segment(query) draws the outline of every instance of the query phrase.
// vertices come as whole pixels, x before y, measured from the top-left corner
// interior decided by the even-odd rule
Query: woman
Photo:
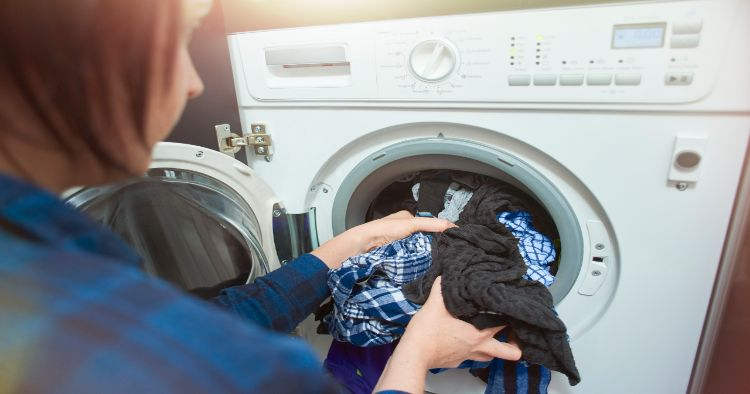
[[[192,297],[139,271],[139,258],[113,234],[65,206],[55,196],[72,185],[98,185],[140,175],[147,169],[154,144],[165,138],[189,99],[204,89],[186,50],[190,32],[211,5],[205,0],[26,0],[0,3],[0,121],[0,296],[0,392],[334,392],[338,389],[322,372],[318,361],[303,341],[267,330],[288,332],[327,296],[326,273],[347,258],[418,231],[442,231],[451,224],[435,219],[417,218],[401,213],[348,230],[315,250],[252,284],[227,289],[211,304]],[[377,390],[422,391],[427,368],[455,366],[465,359],[520,358],[520,349],[499,342],[492,338],[499,328],[480,331],[448,314],[437,285],[426,304],[413,318],[381,378]]]

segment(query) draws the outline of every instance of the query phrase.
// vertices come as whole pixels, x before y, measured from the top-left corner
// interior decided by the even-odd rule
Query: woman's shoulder
[[[149,277],[136,269],[98,255],[38,245],[24,240],[0,236],[0,330],[5,340],[0,342],[0,354],[11,355],[9,361],[32,375],[19,374],[19,386],[57,392],[90,391],[100,383],[103,389],[118,384],[155,391],[227,391],[268,391],[275,384],[311,379],[313,384],[327,384],[320,376],[320,364],[309,348],[300,340],[268,331],[244,321],[210,304],[186,294],[166,283]],[[51,376],[35,376],[41,371],[57,371]]]

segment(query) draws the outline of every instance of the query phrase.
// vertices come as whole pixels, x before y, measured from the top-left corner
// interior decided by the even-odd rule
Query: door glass
[[[202,174],[176,169],[152,169],[143,177],[113,186],[85,189],[70,198],[69,202],[90,216],[108,226],[127,241],[142,256],[145,270],[184,289],[205,297],[213,296],[223,287],[246,283],[268,272],[268,264],[261,247],[258,221],[250,208],[239,195],[226,185]]]

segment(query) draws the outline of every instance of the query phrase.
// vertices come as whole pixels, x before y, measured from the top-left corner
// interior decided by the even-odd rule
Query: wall
[[[225,123],[229,123],[233,130],[240,130],[240,123],[226,37],[222,10],[217,4],[194,32],[189,48],[196,68],[204,83],[205,89],[203,95],[188,102],[185,112],[169,138],[169,141],[193,144],[213,149],[218,148],[214,131],[214,125]],[[237,154],[238,158],[245,156]]]
[[[236,32],[297,26],[305,26],[407,18],[442,15],[473,13],[549,7],[556,7],[606,3],[622,3],[634,0],[222,0],[228,32]]]

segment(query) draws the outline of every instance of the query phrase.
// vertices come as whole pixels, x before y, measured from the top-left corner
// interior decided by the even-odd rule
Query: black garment
[[[417,202],[417,210],[420,212],[430,212],[435,218],[444,209],[446,193],[452,181],[448,172],[442,171],[427,171],[420,174],[419,181],[420,185],[419,190],[419,198]]]
[[[429,212],[436,216],[444,209],[446,193],[451,183],[455,182],[468,189],[475,190],[484,184],[492,182],[492,178],[482,175],[462,171],[444,170],[426,170],[398,180],[383,189],[372,202],[366,214],[365,221],[369,221],[378,219],[401,210],[406,210],[413,214],[417,212]],[[412,189],[415,183],[420,183],[419,203],[413,198]]]
[[[457,224],[471,223],[480,224],[492,224],[498,222],[496,214],[507,211],[525,210],[531,214],[534,226],[538,231],[552,239],[558,238],[556,228],[545,208],[530,196],[521,190],[509,184],[496,181],[489,181],[474,190],[472,197],[462,211]]]
[[[413,180],[408,180],[404,181],[398,181],[389,185],[378,194],[368,209],[365,219],[366,222],[376,220],[402,210],[408,210],[413,216],[417,211],[417,202],[414,200],[412,192]]]
[[[481,224],[493,224],[498,222],[496,214],[507,211],[524,210],[530,214],[535,228],[541,233],[553,240],[559,239],[557,228],[548,212],[541,204],[521,190],[509,184],[492,180],[486,180],[479,188],[475,189],[471,198],[460,215],[457,224],[461,225],[470,223]],[[558,270],[560,251],[558,247],[558,259],[550,265],[550,272],[554,275]]]
[[[444,170],[430,170],[419,173],[418,181],[420,185],[418,205],[418,211],[423,212],[428,212],[437,217],[439,212],[443,210],[445,205],[445,201],[444,197],[451,183],[455,182],[462,186],[471,190],[476,190],[482,185],[490,181],[491,178],[481,175],[462,171]]]
[[[517,249],[517,239],[495,218],[498,212],[530,208],[512,192],[513,186],[498,184],[490,184],[478,188],[459,219],[460,227],[448,229],[434,238],[432,265],[424,276],[404,286],[403,291],[408,299],[420,304],[425,302],[436,277],[442,275],[442,290],[446,308],[455,316],[481,328],[509,324],[518,337],[523,347],[523,359],[533,364],[540,364],[567,375],[572,386],[581,380],[567,339],[565,326],[553,310],[553,299],[547,288],[536,281],[528,281],[521,278],[527,269]]]
[[[188,292],[200,298],[209,299],[217,297],[221,292],[223,290],[229,287],[243,285],[247,283],[250,272],[242,272],[234,278],[224,281],[212,286],[200,287],[188,290]]]

